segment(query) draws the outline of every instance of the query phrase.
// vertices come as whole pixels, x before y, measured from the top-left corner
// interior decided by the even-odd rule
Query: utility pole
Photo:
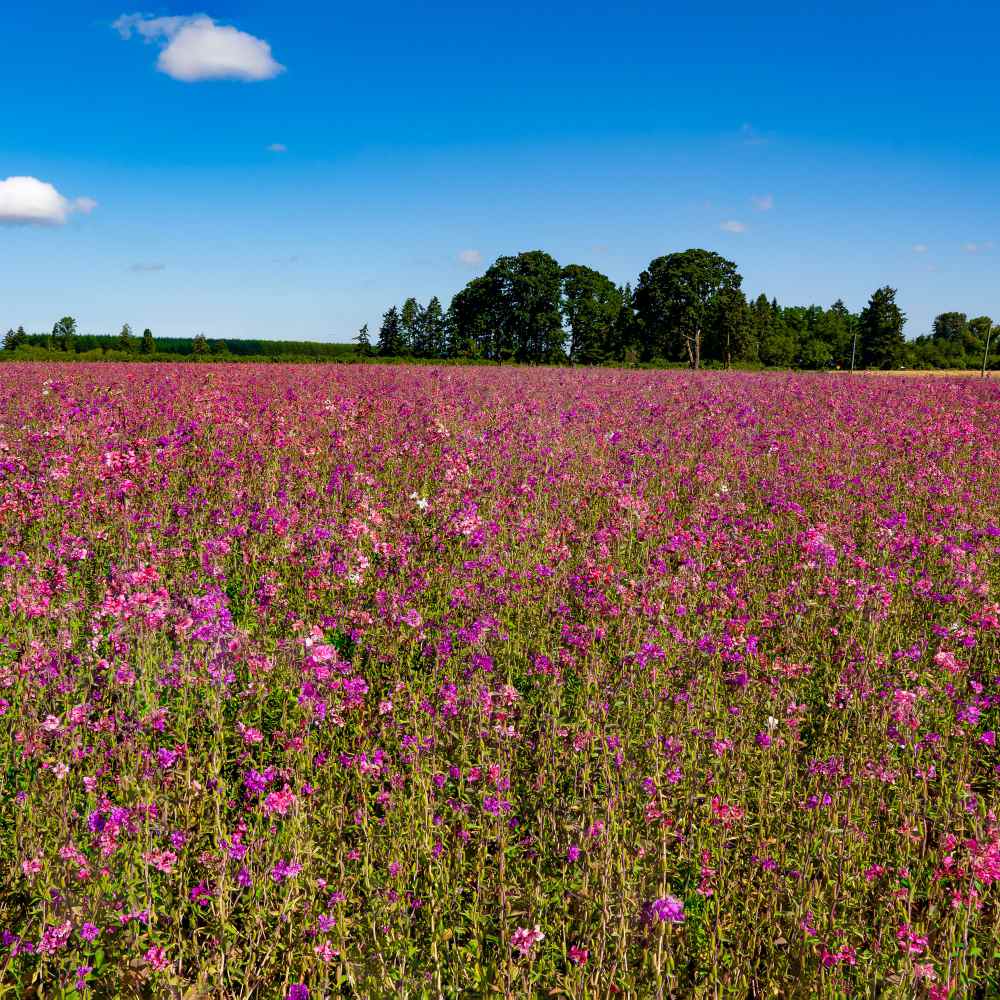
[[[986,378],[987,364],[990,347],[991,337],[994,329],[991,325],[987,331],[982,370],[982,377]]]
[[[855,362],[856,350],[858,334],[857,325],[855,325],[852,347],[851,363],[850,372],[853,374],[855,370]]]

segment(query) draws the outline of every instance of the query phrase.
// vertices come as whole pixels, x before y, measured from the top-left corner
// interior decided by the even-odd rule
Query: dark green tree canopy
[[[750,308],[742,291],[735,286],[722,289],[711,302],[708,313],[703,348],[707,357],[722,361],[727,369],[735,361],[748,361],[756,359],[758,348],[752,325]]]
[[[867,367],[889,368],[901,363],[905,343],[903,332],[906,317],[895,302],[896,290],[888,286],[884,286],[873,293],[859,320],[862,361]]]
[[[613,356],[615,326],[622,308],[622,291],[605,275],[591,268],[580,265],[570,265],[562,269],[562,315],[570,333],[569,357],[575,364],[599,364]]]
[[[439,299],[435,296],[419,314],[412,346],[413,352],[417,357],[426,358],[432,358],[444,356],[446,346],[445,341],[445,323],[442,307]]]
[[[65,316],[55,323],[52,333],[52,339],[55,347],[60,350],[68,351],[72,350],[77,330],[76,320],[70,316]]]
[[[358,346],[359,353],[364,357],[370,357],[372,354],[372,348],[367,322],[359,330],[355,340]]]
[[[711,251],[699,248],[655,258],[640,276],[635,295],[636,310],[642,333],[645,354],[649,357],[685,358],[693,369],[700,367],[702,338],[716,299],[722,292],[739,290],[742,281],[734,263]]]
[[[934,320],[932,332],[933,339],[937,341],[960,342],[968,327],[967,317],[965,313],[957,312],[947,312],[938,315]]]
[[[400,354],[412,354],[415,350],[415,345],[419,341],[423,310],[416,298],[410,297],[404,303],[400,313]]]
[[[402,355],[404,346],[402,336],[400,312],[396,306],[392,306],[383,316],[382,322],[379,333],[378,352],[382,357],[397,357]]]
[[[524,362],[553,362],[564,358],[565,335],[562,327],[560,309],[561,271],[557,262],[543,251],[529,251],[515,256],[499,257],[483,276],[473,279],[453,298],[448,315],[449,339],[453,356],[480,357],[496,361],[513,360]]]
[[[129,324],[125,322],[118,336],[119,348],[130,353],[134,346],[134,338]]]

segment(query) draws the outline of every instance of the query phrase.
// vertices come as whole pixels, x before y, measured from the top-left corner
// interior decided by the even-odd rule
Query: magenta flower
[[[528,957],[532,955],[536,945],[544,939],[544,935],[537,924],[532,928],[518,927],[512,936],[511,941],[512,946],[523,957]]]
[[[671,895],[657,899],[648,904],[646,908],[646,919],[650,922],[671,923],[678,924],[683,923],[685,918],[683,901]]]

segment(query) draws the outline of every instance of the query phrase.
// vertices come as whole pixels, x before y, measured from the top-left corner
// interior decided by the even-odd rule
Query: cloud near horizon
[[[234,80],[253,82],[271,79],[285,71],[285,67],[273,58],[270,45],[266,41],[230,26],[220,25],[207,15],[176,16],[155,18],[140,14],[123,14],[112,25],[126,41],[136,33],[146,41],[159,43],[162,47],[157,62],[157,69],[174,79],[183,82],[197,82],[209,80]]]
[[[96,199],[81,197],[71,200],[62,195],[52,184],[30,176],[12,176],[0,181],[0,224],[45,225],[56,226],[65,224],[72,213],[90,214],[97,206]]]
[[[461,263],[471,266],[482,264],[483,259],[481,251],[474,249],[466,249],[459,251],[458,258]]]

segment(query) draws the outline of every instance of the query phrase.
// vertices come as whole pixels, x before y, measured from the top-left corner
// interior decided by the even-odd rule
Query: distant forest
[[[117,335],[78,334],[75,319],[67,315],[57,322],[50,333],[28,333],[21,327],[6,331],[0,360],[51,360],[242,361],[310,362],[357,360],[358,354],[355,344],[272,340],[212,339],[200,334],[188,338],[155,337],[149,328],[137,336],[127,323]]]
[[[286,341],[155,337],[149,328],[137,336],[127,323],[117,335],[80,334],[71,315],[58,320],[50,333],[28,333],[21,327],[7,331],[2,356],[8,359],[151,360],[361,361],[414,359],[501,363],[607,365],[828,369],[873,368],[1000,369],[999,330],[988,316],[970,317],[959,311],[940,313],[929,333],[908,341],[903,334],[906,318],[896,302],[896,290],[887,286],[874,290],[865,308],[854,314],[839,300],[830,306],[784,306],[762,294],[748,302],[736,264],[708,250],[694,249],[654,258],[633,285],[618,286],[601,272],[582,265],[563,266],[542,250],[501,257],[454,296],[446,311],[436,296],[423,306],[413,297],[386,310],[374,339],[365,325],[352,344]]]

